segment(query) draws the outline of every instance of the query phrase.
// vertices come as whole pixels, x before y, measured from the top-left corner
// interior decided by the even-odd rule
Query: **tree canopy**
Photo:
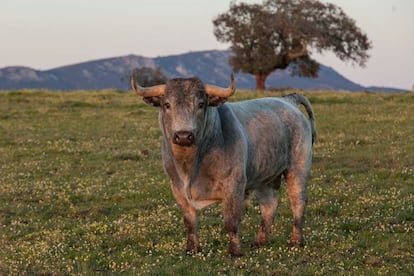
[[[312,57],[312,50],[320,53],[330,51],[343,61],[349,61],[360,66],[364,66],[369,56],[367,52],[372,46],[366,34],[358,27],[353,19],[347,16],[341,8],[333,4],[320,2],[316,0],[266,0],[261,4],[251,4],[231,2],[229,11],[219,15],[213,20],[215,37],[221,42],[230,42],[233,54],[230,60],[230,64],[234,71],[248,73],[254,75],[256,79],[256,88],[261,90],[265,89],[265,81],[269,74],[278,69],[285,69],[290,66],[292,75],[307,77],[318,77],[319,65]]]

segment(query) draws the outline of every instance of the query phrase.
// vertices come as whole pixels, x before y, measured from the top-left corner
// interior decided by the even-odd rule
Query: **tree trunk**
[[[265,90],[265,82],[268,75],[269,74],[255,74],[256,82],[256,90]]]

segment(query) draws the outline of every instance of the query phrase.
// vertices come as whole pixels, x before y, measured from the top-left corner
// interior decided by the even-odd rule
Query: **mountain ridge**
[[[74,90],[88,90],[111,89],[130,90],[129,75],[134,67],[160,67],[168,78],[197,76],[204,82],[227,87],[231,70],[228,62],[231,52],[227,50],[205,50],[173,55],[163,56],[153,58],[131,54],[123,56],[99,59],[62,66],[46,70],[38,70],[23,66],[13,66],[0,68],[0,90],[29,89]],[[313,79],[290,76],[289,68],[285,70],[273,72],[266,81],[266,86],[273,89],[292,88],[307,90],[326,90],[367,91],[401,92],[406,90],[384,87],[365,87],[347,79],[332,68],[321,64],[318,78]],[[255,79],[251,74],[235,73],[236,84],[239,89],[255,89]]]

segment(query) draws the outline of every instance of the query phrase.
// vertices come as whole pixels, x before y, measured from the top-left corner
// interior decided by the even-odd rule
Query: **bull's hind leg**
[[[279,176],[276,181],[274,187],[268,186],[262,187],[256,190],[255,194],[259,204],[261,216],[261,224],[253,246],[262,246],[267,244],[269,235],[279,203],[279,195],[275,193],[275,189],[277,189],[280,187],[281,177]]]
[[[291,207],[293,214],[293,228],[290,243],[291,246],[303,246],[304,243],[302,230],[304,222],[304,214],[307,201],[306,190],[306,179],[307,173],[295,172],[293,169],[286,174],[287,189],[290,200]]]

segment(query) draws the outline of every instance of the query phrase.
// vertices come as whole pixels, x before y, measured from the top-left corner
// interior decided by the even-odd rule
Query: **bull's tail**
[[[312,135],[312,144],[317,141],[316,140],[317,136],[316,131],[316,124],[313,109],[308,99],[305,97],[299,94],[294,93],[284,96],[283,98],[295,105],[301,104],[304,106],[307,113],[308,114],[311,127]]]

